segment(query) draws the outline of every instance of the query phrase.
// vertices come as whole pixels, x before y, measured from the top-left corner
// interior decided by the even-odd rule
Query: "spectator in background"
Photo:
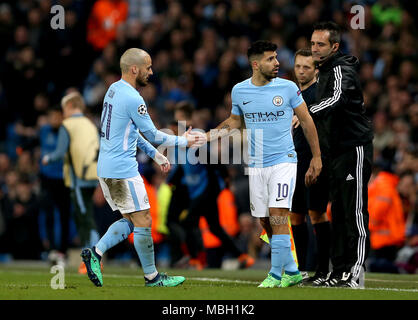
[[[43,239],[44,249],[48,251],[52,250],[56,250],[61,254],[66,254],[69,242],[70,202],[70,190],[65,185],[63,179],[63,161],[61,159],[46,165],[41,163],[40,168],[40,181],[41,185],[40,200],[41,208],[44,212],[46,221],[46,239]],[[58,133],[63,121],[62,109],[58,106],[51,108],[48,112],[48,123],[42,126],[39,131],[39,135],[41,151],[41,157],[52,152],[57,148],[58,140]],[[60,230],[61,238],[58,244],[54,240],[54,213],[55,209],[59,209],[60,219]]]
[[[4,189],[5,185],[6,177],[7,173],[11,170],[11,163],[9,157],[4,153],[0,153],[0,192],[5,191]]]
[[[402,11],[397,0],[379,0],[372,6],[371,10],[374,21],[377,22],[378,25],[383,26],[388,23],[392,23],[399,26],[402,20]]]
[[[417,199],[417,186],[416,177],[418,170],[411,171],[409,170],[405,170],[399,174],[399,183],[397,188],[402,201],[402,203],[406,221],[407,234],[409,238],[414,238],[418,233],[418,228]],[[415,167],[416,169],[417,160],[415,160]],[[418,245],[418,243],[414,241],[414,245]],[[409,241],[412,239],[408,239],[408,243]]]
[[[13,15],[11,6],[5,2],[0,5],[0,37],[2,41],[0,44],[0,56],[4,56],[9,47],[13,40],[13,32],[15,27],[15,23]]]
[[[380,152],[389,146],[393,145],[394,139],[394,133],[388,125],[388,120],[386,114],[383,112],[379,112],[374,115],[373,121],[374,137],[373,144],[376,150],[376,151]]]
[[[368,189],[369,201],[368,207],[370,216],[369,224],[372,255],[370,259],[370,272],[398,273],[398,269],[394,263],[399,250],[404,244],[406,223],[401,198],[397,190],[397,186],[399,182],[399,177],[393,173],[393,166],[394,150],[387,148],[383,150],[383,156],[379,159],[375,166],[378,171],[374,179],[369,185]]]
[[[198,107],[211,107],[217,102],[213,100],[213,91],[215,87],[215,82],[218,75],[218,70],[211,61],[212,58],[209,53],[205,49],[201,47],[195,51],[194,58],[194,62],[195,88],[194,86],[195,92],[194,93],[197,98]]]
[[[128,0],[129,5],[127,6],[129,7],[128,12],[128,21],[138,21],[138,20],[144,23],[148,23],[152,21],[151,20],[154,14],[155,9],[154,6],[154,1],[150,0]]]
[[[253,257],[258,257],[259,255],[258,253],[260,245],[263,245],[264,242],[261,242],[259,236],[261,234],[262,230],[261,226],[257,223],[255,218],[251,216],[252,215],[248,212],[240,214],[238,217],[239,227],[239,233],[236,238],[237,239],[237,243],[240,249],[244,252],[248,252],[249,255]]]
[[[21,175],[15,183],[15,191],[11,192],[11,182],[9,179],[9,191],[4,199],[3,206],[5,214],[5,219],[6,231],[5,240],[8,252],[11,253],[14,259],[40,259],[41,245],[39,235],[38,223],[39,205],[36,196],[32,190],[31,182],[27,176]]]
[[[7,93],[7,102],[11,110],[5,114],[9,120],[14,120],[19,119],[23,126],[33,126],[36,122],[33,106],[36,95],[45,89],[46,81],[45,76],[44,61],[38,56],[33,48],[19,38],[23,36],[17,36],[16,52],[9,52],[6,58],[4,69],[1,75],[1,79]],[[21,33],[26,33],[27,29],[23,26],[17,30],[22,30]],[[22,88],[24,88],[24,94],[22,94]],[[20,32],[16,31],[17,35]]]
[[[418,103],[414,103],[409,107],[408,114],[410,122],[411,127],[410,134],[410,140],[413,145],[415,150],[417,150],[418,146]]]
[[[63,170],[65,186],[71,188],[71,197],[74,208],[74,219],[81,242],[81,246],[90,246],[98,241],[98,235],[93,213],[93,203],[92,198],[98,183],[97,174],[97,158],[99,147],[99,135],[96,127],[83,113],[85,106],[81,93],[73,92],[63,97],[61,104],[64,116],[64,120],[59,130],[56,149],[52,152],[47,154],[42,157],[42,164],[46,165],[65,158]],[[85,273],[85,265],[81,262],[79,273]]]
[[[118,26],[128,18],[128,3],[123,0],[99,0],[95,2],[88,20],[87,31],[87,41],[95,50],[100,51],[104,49],[109,43],[109,42],[114,40],[116,36],[116,31]]]
[[[81,83],[87,75],[91,62],[91,54],[86,43],[79,40],[85,37],[85,33],[81,13],[78,12],[74,5],[64,6],[65,10],[65,28],[55,30],[49,27],[49,21],[46,29],[41,38],[42,48],[41,52],[44,58],[46,71],[49,79],[48,88],[53,94],[54,100],[59,100],[66,89],[70,86],[75,86],[79,87]],[[87,2],[77,1],[80,5]]]
[[[247,252],[247,246],[242,250],[238,244],[237,237],[240,232],[240,227],[237,214],[237,209],[234,196],[229,187],[227,187],[221,191],[217,198],[217,203],[219,219],[219,223],[227,235],[229,235],[241,252]],[[229,252],[222,241],[212,233],[205,217],[201,216],[199,220],[199,226],[206,253],[207,268],[220,268],[223,266],[224,258],[229,256]],[[245,265],[244,261],[240,261],[245,255],[239,259],[233,258],[239,268],[244,268],[252,265]]]

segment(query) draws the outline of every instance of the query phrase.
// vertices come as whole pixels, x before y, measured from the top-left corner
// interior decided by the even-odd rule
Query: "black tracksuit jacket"
[[[317,117],[324,121],[325,128],[324,133],[328,136],[329,151],[331,158],[335,157],[356,146],[364,145],[372,141],[373,137],[372,126],[370,120],[366,117],[361,86],[358,75],[359,61],[356,57],[337,52],[334,56],[330,57],[319,69],[316,93],[316,103],[309,108],[315,118]]]

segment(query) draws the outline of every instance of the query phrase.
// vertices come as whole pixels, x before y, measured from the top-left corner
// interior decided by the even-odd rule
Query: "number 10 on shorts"
[[[276,201],[278,201],[283,200],[283,199],[288,197],[289,189],[288,183],[287,185],[286,183],[284,184],[278,183],[278,195]]]

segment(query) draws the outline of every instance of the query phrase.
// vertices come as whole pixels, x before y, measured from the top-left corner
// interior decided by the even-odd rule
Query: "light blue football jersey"
[[[291,131],[291,126],[292,118],[294,113],[293,109],[301,105],[304,101],[299,89],[294,82],[285,79],[277,78],[272,79],[269,83],[263,86],[255,86],[249,78],[239,83],[234,86],[231,93],[232,99],[232,114],[243,116],[246,125],[248,144],[248,158],[250,167],[268,167],[280,163],[297,162],[297,157],[294,146]]]
[[[186,138],[166,134],[156,129],[155,126],[147,112],[147,108],[144,100],[136,89],[127,82],[121,79],[110,86],[105,96],[101,118],[100,138],[100,146],[97,171],[98,176],[104,178],[111,178],[122,179],[134,177],[138,175],[138,164],[136,158],[137,146],[145,151],[147,155],[154,158],[156,150],[149,142],[142,137],[138,130],[152,143],[163,144],[167,146],[186,146],[187,142]]]

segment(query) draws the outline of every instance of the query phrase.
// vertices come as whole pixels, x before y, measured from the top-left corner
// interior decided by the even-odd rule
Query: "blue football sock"
[[[290,273],[298,272],[298,269],[292,255],[291,248],[290,235],[284,234],[279,235],[272,235],[271,254],[272,267],[270,272],[280,276],[283,268],[284,268],[285,272]]]
[[[99,241],[95,247],[98,249],[101,254],[103,254],[109,249],[113,247],[124,240],[128,238],[129,234],[133,231],[134,228],[133,223],[124,218],[123,218],[113,223],[111,226],[110,226],[105,234]]]
[[[151,228],[139,227],[134,227],[134,246],[139,258],[145,275],[153,274],[153,273],[157,272],[155,265],[154,246],[152,237],[151,232]]]
[[[273,235],[271,239],[270,238],[271,254],[271,267],[270,272],[279,277],[281,277],[283,265],[283,253],[280,246],[280,240],[277,239],[277,235]]]
[[[293,274],[299,273],[299,271],[295,261],[292,254],[291,248],[291,244],[290,235],[286,234],[282,234],[284,235],[277,235],[277,239],[279,239],[282,241],[278,244],[281,246],[281,250],[283,254],[283,267],[285,272],[292,275]]]

